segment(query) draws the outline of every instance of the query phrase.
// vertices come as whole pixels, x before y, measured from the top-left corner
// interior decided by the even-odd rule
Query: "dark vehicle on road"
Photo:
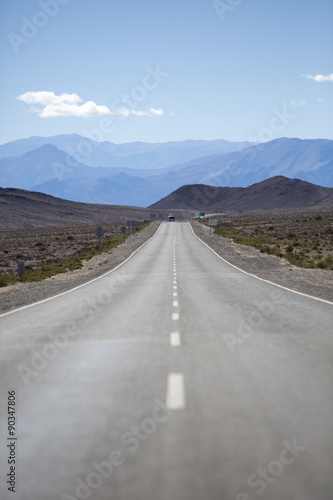
[[[169,220],[170,221],[175,221],[175,217],[174,214],[169,214],[169,218],[168,216]]]

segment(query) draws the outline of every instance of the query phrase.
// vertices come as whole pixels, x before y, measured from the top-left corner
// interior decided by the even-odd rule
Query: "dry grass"
[[[216,233],[222,236],[233,239],[236,243],[252,246],[264,253],[275,255],[282,258],[286,258],[290,263],[301,267],[312,268],[333,269],[333,211],[277,214],[267,214],[227,217],[219,219]]]
[[[25,273],[22,281],[39,281],[59,273],[71,271],[81,268],[83,260],[88,260],[99,253],[99,242],[93,231],[97,228],[96,224],[83,226],[39,228],[0,230],[0,287],[20,280],[17,274],[17,262],[22,260],[25,264]],[[102,239],[102,252],[108,252],[123,242],[123,236],[120,229],[123,223],[102,224],[106,232]],[[136,224],[136,231],[142,230],[149,225],[149,221],[144,221]]]

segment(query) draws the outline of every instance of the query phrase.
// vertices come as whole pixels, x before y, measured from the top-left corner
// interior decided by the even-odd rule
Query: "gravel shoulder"
[[[197,222],[191,222],[191,225],[196,235],[202,239],[207,244],[219,255],[232,264],[247,272],[255,275],[259,277],[294,290],[333,302],[333,270],[311,269],[304,269],[290,264],[286,259],[264,254],[252,247],[236,244],[232,240],[210,233],[210,228]]]
[[[17,283],[6,287],[0,288],[0,314],[53,296],[71,289],[88,282],[93,279],[98,277],[115,268],[125,260],[136,250],[153,236],[160,226],[160,222],[156,221],[151,223],[148,227],[127,239],[125,243],[110,251],[94,257],[88,261],[83,261],[83,267],[77,270],[56,275],[52,277],[39,282]]]

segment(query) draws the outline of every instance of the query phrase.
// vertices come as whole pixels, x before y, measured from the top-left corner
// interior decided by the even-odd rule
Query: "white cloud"
[[[31,105],[30,111],[38,114],[38,116],[43,118],[72,116],[85,118],[90,117],[107,115],[111,113],[108,107],[104,105],[98,105],[92,101],[88,101],[82,104],[82,99],[76,94],[65,94],[57,95],[53,92],[45,91],[41,91],[37,92],[27,92],[19,96],[17,99]]]
[[[317,100],[319,103],[323,103],[324,101],[324,99],[322,98],[317,98]]]
[[[296,101],[294,100],[290,102],[291,106],[295,107],[299,107],[303,106],[307,104],[307,101],[303,100],[304,101]]]
[[[158,109],[150,108],[150,113],[155,116],[163,116],[164,114],[163,110],[160,108]]]
[[[148,117],[157,116],[162,116],[164,115],[164,111],[160,108],[158,109],[150,108],[148,112],[138,110],[138,111],[134,110],[130,108],[124,108],[120,110],[115,114],[125,117],[127,117],[131,115],[140,116],[150,116]]]
[[[152,108],[148,111],[135,110],[130,108],[124,108],[113,114],[108,107],[104,105],[98,105],[92,101],[82,102],[82,99],[76,94],[65,94],[57,95],[53,92],[49,91],[42,91],[34,92],[30,91],[18,96],[17,99],[30,105],[30,112],[38,114],[40,118],[63,117],[79,117],[84,118],[96,116],[114,115],[118,116],[127,117],[132,115],[137,116],[163,116],[164,112],[161,108],[157,109]]]
[[[131,115],[140,116],[146,116],[149,114],[147,113],[139,110],[137,111],[130,108],[124,108],[116,112],[115,114],[120,116],[127,117]]]
[[[332,73],[328,75],[316,74],[318,75],[302,74],[302,77],[313,80],[316,82],[322,83],[325,82],[333,82],[333,73]]]

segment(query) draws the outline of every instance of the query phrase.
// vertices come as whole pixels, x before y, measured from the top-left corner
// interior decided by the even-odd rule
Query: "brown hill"
[[[327,209],[333,207],[333,189],[319,186],[304,181],[277,176],[245,188],[216,187],[199,184],[183,186],[150,207],[157,210],[164,209],[172,210],[176,209],[203,210],[216,213],[232,210],[239,212],[249,211],[301,209],[305,208]]]
[[[0,229],[23,228],[43,227],[52,226],[66,226],[120,222],[125,222],[129,220],[141,221],[146,219],[150,219],[150,214],[154,212],[152,209],[139,208],[130,206],[108,205],[93,204],[74,202],[65,200],[41,193],[12,188],[0,188]],[[166,219],[169,213],[161,211]],[[182,218],[182,213],[178,212],[178,218]]]

